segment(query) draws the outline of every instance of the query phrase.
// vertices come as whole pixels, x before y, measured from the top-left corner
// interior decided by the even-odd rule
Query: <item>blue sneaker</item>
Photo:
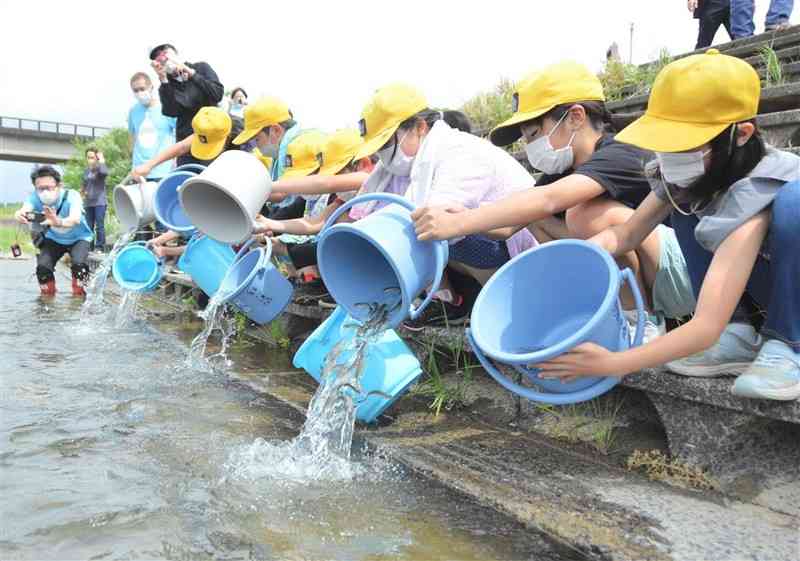
[[[706,350],[691,356],[669,362],[665,365],[668,370],[681,375],[693,377],[712,377],[724,375],[738,375],[743,373],[757,357],[763,340],[750,324],[732,323],[727,326],[716,344]]]
[[[800,398],[800,353],[795,352],[785,343],[779,340],[771,339],[764,344],[756,359],[749,367],[735,382],[731,390],[732,394],[742,397],[788,401]]]

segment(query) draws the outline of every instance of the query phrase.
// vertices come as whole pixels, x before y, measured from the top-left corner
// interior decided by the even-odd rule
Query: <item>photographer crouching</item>
[[[56,291],[54,271],[58,260],[69,252],[71,260],[72,280],[72,294],[76,296],[85,296],[83,285],[88,280],[89,272],[87,261],[93,235],[87,224],[81,196],[77,191],[67,189],[62,186],[60,173],[51,166],[46,165],[35,168],[30,177],[35,189],[14,216],[19,223],[30,225],[34,244],[38,249],[36,273],[42,295],[54,295]]]

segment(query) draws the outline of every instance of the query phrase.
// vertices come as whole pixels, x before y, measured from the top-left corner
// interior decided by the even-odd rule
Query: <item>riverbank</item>
[[[532,405],[513,398],[480,370],[475,369],[459,403],[436,412],[431,409],[431,398],[417,390],[399,400],[375,426],[360,426],[356,437],[375,451],[490,507],[586,558],[623,560],[658,559],[736,559],[793,560],[798,549],[798,516],[784,509],[737,498],[719,491],[703,477],[703,472],[669,467],[669,459],[639,457],[642,464],[671,476],[671,484],[647,478],[646,473],[621,467],[623,449],[642,445],[642,432],[618,437],[618,451],[604,456],[597,447],[579,439],[572,443],[548,432],[545,420],[552,412],[531,412]],[[305,372],[290,368],[280,372],[240,368],[242,358],[233,357],[234,364],[226,375],[256,391],[275,398],[303,414],[317,385]],[[155,294],[142,302],[153,318],[191,318],[191,305],[179,306],[172,292],[168,304]],[[244,337],[261,353],[280,353],[271,331],[250,328]],[[634,418],[626,419],[621,410],[615,413],[614,429],[622,429],[642,422]],[[667,444],[664,433],[650,429],[650,446],[663,450]],[[447,381],[460,375],[455,371],[446,373]],[[589,440],[596,439],[597,430],[589,429]],[[295,346],[303,336],[292,337]]]

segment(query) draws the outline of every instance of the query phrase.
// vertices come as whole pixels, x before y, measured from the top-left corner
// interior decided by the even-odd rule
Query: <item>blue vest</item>
[[[45,237],[50,239],[57,243],[68,246],[73,244],[78,241],[83,240],[90,242],[93,240],[93,233],[90,229],[86,220],[85,213],[82,209],[80,223],[72,227],[64,229],[51,227],[46,230]],[[80,195],[77,191],[68,189],[61,187],[62,194],[53,208],[58,210],[57,215],[61,218],[68,218],[72,205],[75,204],[82,208],[82,202]],[[28,199],[28,203],[32,206],[34,211],[42,213],[45,207],[34,190]]]

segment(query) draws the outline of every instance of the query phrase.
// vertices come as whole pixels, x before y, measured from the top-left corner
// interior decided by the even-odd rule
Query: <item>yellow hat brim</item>
[[[521,123],[537,118],[546,113],[555,107],[555,105],[538,108],[527,112],[517,113],[505,121],[496,126],[490,133],[489,137],[491,142],[497,146],[505,146],[511,144],[521,138],[522,134],[519,127]]]
[[[196,158],[202,160],[212,160],[221,154],[224,149],[226,140],[224,138],[220,141],[212,143],[201,143],[196,134],[192,140],[191,149],[191,155]]]
[[[316,166],[304,168],[285,168],[281,178],[299,177],[303,177],[307,176],[311,174],[319,168],[318,164]]]
[[[715,123],[711,124],[680,122],[661,118],[646,114],[626,127],[615,136],[615,140],[655,152],[683,152],[705,144],[717,136],[728,127],[731,123]]]
[[[332,162],[328,163],[319,168],[319,175],[327,176],[331,176],[335,175],[340,172],[343,168],[353,161],[354,161],[354,157],[348,157]]]
[[[234,145],[239,145],[243,144],[251,139],[265,127],[257,127],[255,128],[245,129],[232,141]]]
[[[397,124],[390,127],[381,132],[369,141],[365,142],[354,155],[353,159],[357,160],[366,157],[370,156],[379,150],[391,137],[397,130],[399,127],[400,123]]]

